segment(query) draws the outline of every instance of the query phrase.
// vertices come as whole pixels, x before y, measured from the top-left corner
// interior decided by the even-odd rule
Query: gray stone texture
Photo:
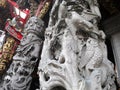
[[[44,31],[44,24],[42,20],[37,18],[38,17],[31,17],[28,21],[24,30],[25,35],[23,37],[20,44],[17,49],[16,52],[16,53],[13,57],[13,61],[9,68],[5,77],[3,83],[2,87],[0,87],[0,90],[29,90],[31,83],[32,79],[31,75],[34,70],[35,67],[37,62],[40,58],[40,52],[42,48],[43,43]]]
[[[96,0],[56,0],[53,6],[50,14],[50,18],[48,27],[46,30],[45,35],[45,39],[41,56],[41,60],[39,64],[38,70],[40,85],[40,89],[38,90],[116,90],[116,87],[114,83],[114,75],[113,64],[108,60],[106,46],[104,42],[105,38],[105,35],[103,31],[98,29],[97,25],[101,17],[99,10],[98,5]]]

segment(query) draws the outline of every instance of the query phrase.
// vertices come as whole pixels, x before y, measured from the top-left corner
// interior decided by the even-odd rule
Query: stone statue
[[[38,70],[40,85],[40,89],[38,90],[116,90],[116,87],[114,81],[114,74],[113,65],[107,58],[107,52],[105,42],[104,44],[105,39],[105,35],[102,31],[98,29],[98,23],[101,17],[100,10],[99,12],[98,4],[96,0],[56,0],[51,10],[49,23],[45,33],[45,39],[41,56],[41,60],[39,64]]]
[[[38,17],[31,17],[28,21],[25,27],[24,31],[25,35],[24,35],[22,40],[21,41],[21,42],[16,51],[16,53],[13,57],[13,61],[4,79],[4,81],[2,87],[1,86],[0,90],[29,90],[32,78],[31,75],[34,70],[34,69],[36,65],[36,64],[40,58],[40,51],[41,51],[44,38],[44,24],[42,20],[37,18]]]

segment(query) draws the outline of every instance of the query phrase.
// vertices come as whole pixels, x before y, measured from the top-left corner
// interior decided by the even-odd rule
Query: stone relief
[[[42,20],[37,18],[38,17],[31,17],[28,21],[25,27],[24,32],[25,33],[22,40],[21,41],[21,42],[16,51],[16,53],[13,57],[13,61],[11,65],[10,66],[9,70],[7,72],[6,76],[5,76],[3,84],[1,88],[0,89],[1,90],[29,90],[32,78],[31,75],[34,70],[35,67],[37,62],[40,58],[40,51],[41,51],[44,38],[44,24]]]
[[[114,81],[114,75],[113,64],[108,60],[106,46],[104,42],[105,40],[105,35],[103,31],[99,30],[98,26],[97,26],[101,17],[99,10],[98,4],[96,0],[56,0],[51,10],[49,23],[45,33],[45,39],[41,56],[41,60],[39,64],[38,70],[40,85],[40,89],[37,90],[116,90],[116,87]]]

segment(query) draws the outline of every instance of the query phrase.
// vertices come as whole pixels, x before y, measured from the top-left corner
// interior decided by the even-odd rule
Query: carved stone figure
[[[25,28],[24,32],[25,34],[22,40],[21,41],[21,42],[16,51],[16,53],[13,57],[13,61],[4,79],[4,81],[2,87],[1,86],[0,90],[29,90],[32,78],[31,75],[34,70],[35,67],[37,62],[40,57],[40,52],[42,47],[44,36],[44,24],[42,20],[37,18],[38,17],[31,17],[28,21]]]
[[[100,30],[98,29],[97,25],[101,17],[99,10],[98,5],[96,0],[56,0],[53,6],[50,14],[50,18],[48,27],[45,33],[45,39],[42,52],[41,59],[40,63],[39,64],[38,70],[40,85],[40,89],[38,90],[116,90],[116,87],[114,83],[114,74],[113,65],[107,58],[107,52],[105,42],[104,44],[105,37],[104,33]]]

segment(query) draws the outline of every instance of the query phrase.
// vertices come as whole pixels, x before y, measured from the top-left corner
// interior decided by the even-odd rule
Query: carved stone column
[[[42,48],[44,33],[44,25],[43,21],[39,19],[36,17],[31,17],[28,21],[25,28],[25,34],[22,40],[21,41],[21,42],[16,51],[16,53],[13,57],[13,61],[8,71],[7,70],[7,75],[5,77],[2,87],[1,86],[0,90],[29,90],[31,82],[32,77],[31,76],[32,73],[36,65],[36,63],[39,59],[40,55],[40,52]]]
[[[50,14],[50,18],[48,27],[45,33],[45,39],[42,52],[41,59],[38,69],[40,85],[40,90],[116,90],[116,87],[114,83],[114,74],[113,65],[107,58],[107,53],[106,46],[104,43],[105,37],[104,33],[100,30],[98,29],[97,24],[101,16],[99,10],[98,5],[96,0],[56,0],[53,6]]]

